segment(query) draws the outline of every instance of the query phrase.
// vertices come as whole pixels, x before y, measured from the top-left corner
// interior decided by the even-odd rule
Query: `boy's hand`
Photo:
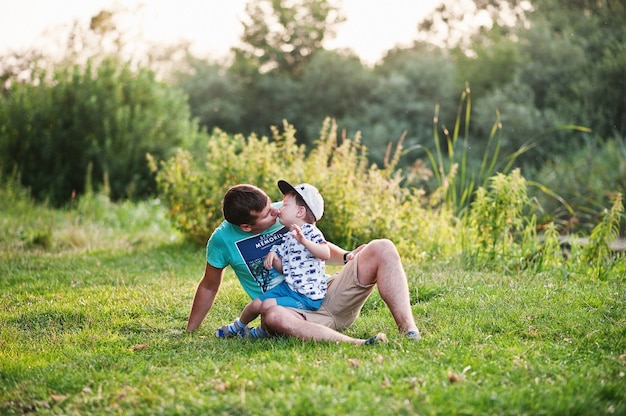
[[[264,260],[264,267],[269,270],[270,269],[273,267],[273,263],[275,258],[276,258],[276,253],[272,251],[270,251],[267,255]]]
[[[304,244],[305,238],[303,233],[301,229],[297,224],[293,224],[290,228],[291,228],[290,235],[292,235],[300,244]]]

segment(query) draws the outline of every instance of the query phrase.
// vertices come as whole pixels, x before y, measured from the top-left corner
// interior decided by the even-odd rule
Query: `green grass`
[[[196,334],[183,331],[198,280],[204,268],[204,247],[186,243],[168,226],[157,203],[116,205],[92,199],[88,208],[56,211],[28,204],[2,205],[0,217],[0,414],[211,414],[384,415],[415,414],[626,414],[626,290],[624,277],[605,281],[583,278],[568,281],[561,273],[508,275],[492,272],[469,272],[454,261],[426,266],[406,265],[410,282],[413,310],[425,338],[419,344],[398,336],[391,315],[376,292],[369,298],[357,323],[346,332],[360,338],[384,330],[390,343],[371,347],[304,342],[283,338],[256,340],[214,338],[214,329],[236,317],[247,300],[233,275],[228,272],[213,309]]]

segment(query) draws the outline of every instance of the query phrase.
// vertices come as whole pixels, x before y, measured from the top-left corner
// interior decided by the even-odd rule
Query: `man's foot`
[[[410,331],[405,334],[405,335],[408,339],[416,341],[416,342],[421,340],[422,338],[420,333],[419,330],[413,330],[415,331]]]
[[[242,324],[238,318],[232,323],[225,325],[217,329],[216,336],[222,338],[234,337],[240,334],[247,329],[246,325]]]
[[[247,338],[264,338],[269,336],[267,332],[260,326],[256,327],[250,328],[245,328],[241,333],[240,331],[240,335]]]
[[[385,343],[388,342],[386,335],[383,333],[379,333],[369,338],[365,341],[364,345],[373,345],[381,343]]]

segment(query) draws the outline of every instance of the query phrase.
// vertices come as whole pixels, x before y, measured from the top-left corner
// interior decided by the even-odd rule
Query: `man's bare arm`
[[[216,268],[207,263],[204,274],[202,279],[198,285],[194,298],[187,325],[187,331],[195,331],[201,324],[210,310],[213,304],[222,281],[224,269]]]

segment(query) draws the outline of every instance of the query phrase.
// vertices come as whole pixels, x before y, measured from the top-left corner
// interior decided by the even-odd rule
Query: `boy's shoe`
[[[405,334],[405,335],[408,339],[416,341],[416,342],[421,340],[422,338],[420,333],[419,330],[414,330],[416,331],[410,331]]]
[[[256,327],[250,328],[247,327],[242,331],[239,333],[242,337],[249,338],[253,338],[255,339],[260,338],[264,338],[269,336],[267,332],[260,326]]]
[[[217,337],[224,338],[234,337],[240,334],[248,328],[244,327],[242,329],[238,322],[237,318],[232,324],[228,324],[221,327],[217,329],[216,334]]]
[[[369,338],[365,341],[364,345],[373,345],[381,343],[385,343],[388,342],[386,335],[383,333],[379,333]]]

